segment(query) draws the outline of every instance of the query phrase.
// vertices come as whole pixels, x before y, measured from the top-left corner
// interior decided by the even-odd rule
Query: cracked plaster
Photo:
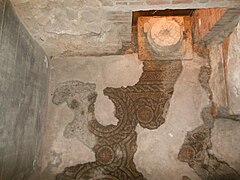
[[[49,56],[61,56],[92,55],[115,54],[122,49],[123,40],[121,33],[126,29],[126,25],[123,23],[115,23],[108,18],[111,18],[111,13],[103,9],[101,0],[70,0],[66,1],[62,0],[11,0],[17,12],[30,32],[37,41],[44,49]],[[129,26],[129,37],[128,41],[130,41],[131,14],[126,20]]]

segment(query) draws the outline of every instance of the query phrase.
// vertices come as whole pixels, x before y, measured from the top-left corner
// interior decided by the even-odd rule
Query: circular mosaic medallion
[[[151,122],[154,116],[154,113],[151,107],[147,106],[142,106],[138,108],[137,113],[137,117],[140,122],[145,124]]]
[[[195,155],[195,152],[193,148],[189,145],[183,145],[180,151],[178,156],[179,160],[184,161],[182,162],[187,162],[192,160]]]
[[[104,165],[111,164],[113,162],[115,154],[114,153],[114,152],[111,147],[107,146],[104,146],[102,147],[97,150],[96,157],[97,161],[101,163],[102,164],[106,164]]]

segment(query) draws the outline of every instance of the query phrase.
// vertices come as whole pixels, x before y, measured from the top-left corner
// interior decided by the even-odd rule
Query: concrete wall
[[[46,57],[44,51],[34,42],[29,34],[19,20],[14,11],[12,6],[8,0],[1,0],[0,3],[0,80],[0,161],[0,180],[23,179],[27,179],[27,177],[33,170],[36,164],[35,159],[38,151],[44,116],[46,108],[48,71],[44,60]]]

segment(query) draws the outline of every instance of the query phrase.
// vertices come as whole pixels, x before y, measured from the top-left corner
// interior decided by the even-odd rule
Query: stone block
[[[226,65],[226,75],[227,81],[228,99],[230,114],[235,115],[240,115],[240,23],[239,23],[233,34],[230,36],[229,43],[228,56],[225,63]]]
[[[216,119],[214,127],[212,130],[212,138],[211,136],[212,143],[212,147],[211,151],[220,161],[224,161],[239,172],[240,172],[240,160],[239,162],[240,156],[240,145],[239,147],[240,139],[240,132],[239,130],[240,126],[240,122],[238,121],[232,121],[228,119]]]
[[[221,45],[213,45],[215,46],[211,46],[209,55],[211,64],[211,77],[209,83],[211,90],[213,94],[212,97],[213,101],[217,107],[227,107],[226,84],[224,72],[223,59],[223,50]]]

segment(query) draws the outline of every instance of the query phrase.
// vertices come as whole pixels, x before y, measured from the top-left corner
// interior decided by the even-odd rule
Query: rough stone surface
[[[227,83],[228,97],[229,109],[229,113],[233,115],[240,115],[240,22],[237,27],[233,33],[230,37],[229,41],[228,56],[226,62],[226,73]]]
[[[213,95],[212,99],[216,106],[219,107],[226,107],[228,106],[227,97],[227,89],[225,76],[224,65],[223,51],[222,44],[218,45],[214,45],[210,47],[209,46],[210,52],[210,61],[211,71],[212,71],[209,83],[210,87],[211,90]]]
[[[216,115],[219,117],[228,118],[232,119],[239,120],[240,110],[240,100],[238,92],[240,88],[239,81],[240,74],[239,67],[240,67],[239,62],[239,36],[240,38],[239,29],[239,25],[238,25],[228,39],[225,40],[223,44],[213,45],[209,46],[210,57],[211,65],[212,72],[209,85],[212,91],[212,98],[215,105],[216,111]]]
[[[134,1],[126,0],[72,0],[65,1],[61,0],[11,0],[19,15],[26,26],[38,43],[42,46],[49,56],[66,56],[89,55],[119,54],[124,53],[124,49],[130,45],[131,35],[132,11],[149,10],[182,9],[214,8],[223,7],[230,7],[235,8],[240,6],[239,0],[227,0],[219,2],[220,1],[210,0],[203,3],[202,0],[186,1],[182,1],[185,3],[173,3],[177,1],[167,0],[138,0]]]
[[[29,1],[31,0],[24,1],[14,0],[12,1],[27,27],[39,43],[42,46],[49,56],[62,56],[93,55],[116,54],[123,48],[123,44],[131,41],[131,14],[129,11],[120,13],[107,11],[102,8],[102,2],[99,0],[84,1],[86,0],[57,1],[59,0],[50,1],[46,0],[42,1]]]
[[[233,167],[240,175],[240,145],[239,147],[240,141],[240,132],[239,130],[240,126],[240,122],[238,121],[234,121],[227,119],[216,119],[214,126],[212,130],[212,135],[211,139],[212,145],[211,153],[215,155],[219,160],[227,162],[231,167]]]
[[[37,166],[36,159],[38,154],[43,125],[47,108],[47,91],[48,71],[46,67],[47,59],[43,51],[35,42],[23,26],[19,21],[9,1],[4,0],[0,2],[0,83],[0,165],[0,179],[4,180],[15,179],[27,179],[28,177]]]

